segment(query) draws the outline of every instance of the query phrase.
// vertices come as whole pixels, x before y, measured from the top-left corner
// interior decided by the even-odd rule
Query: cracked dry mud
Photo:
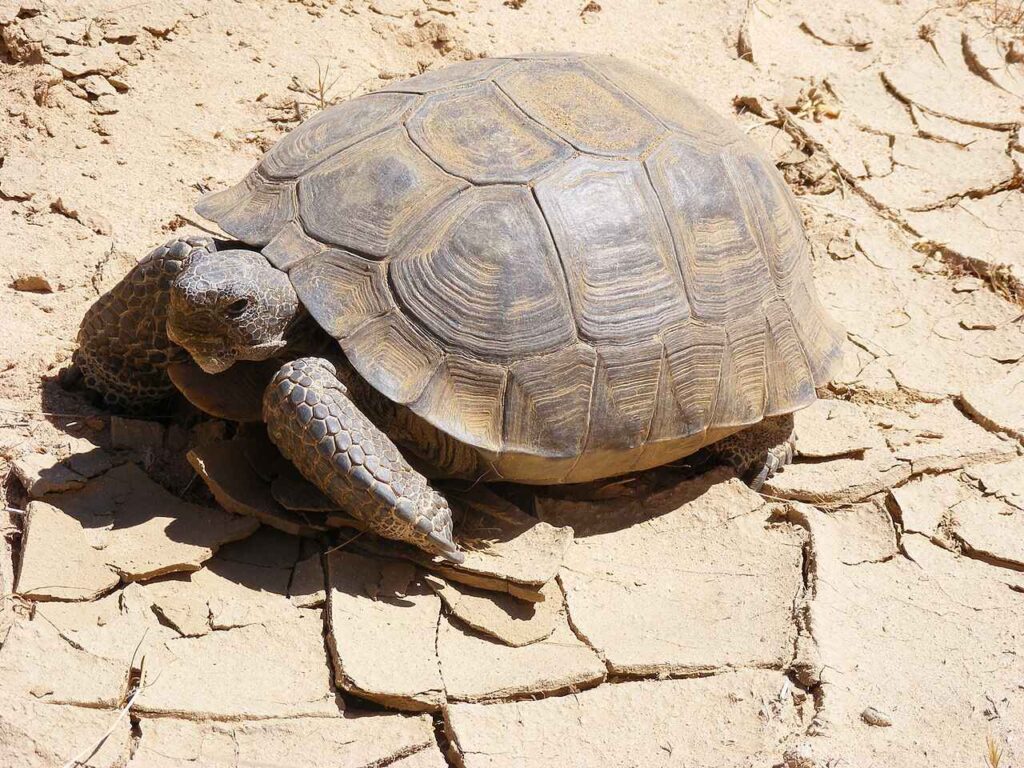
[[[164,2],[0,0],[0,239],[3,243],[3,345],[0,349],[0,461],[7,497],[0,527],[0,764],[14,766],[467,766],[981,766],[998,751],[1003,766],[1024,762],[1024,204],[1021,187],[1024,39],[995,0],[820,3],[681,0],[673,3],[443,0],[175,0]],[[316,513],[282,506],[303,489],[278,477],[253,436],[183,410],[158,423],[114,419],[56,385],[84,309],[168,232],[188,231],[198,190],[225,186],[320,102],[378,88],[391,80],[472,56],[547,49],[599,51],[634,60],[685,84],[744,129],[774,159],[794,191],[812,238],[818,291],[848,336],[846,362],[817,405],[797,415],[797,460],[756,495],[722,469],[686,478],[678,468],[587,489],[540,489],[513,497],[539,520],[510,508],[489,518],[482,490],[464,499],[475,545],[461,571],[355,532],[331,538]],[[219,483],[210,496],[193,470]]]

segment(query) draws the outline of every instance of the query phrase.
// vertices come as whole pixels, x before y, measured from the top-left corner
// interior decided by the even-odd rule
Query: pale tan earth
[[[0,766],[399,766],[403,768],[555,766],[1024,766],[1024,236],[1020,126],[1024,119],[1024,19],[1011,0],[867,2],[640,0],[140,0],[0,0],[0,466],[8,506],[0,517]],[[84,310],[150,248],[199,224],[189,208],[201,192],[234,183],[286,130],[327,103],[468,57],[536,50],[596,51],[634,60],[688,86],[765,148],[792,186],[811,235],[819,291],[850,340],[845,364],[818,404],[797,416],[797,460],[757,495],[720,468],[699,476],[677,467],[584,491],[547,488],[515,497],[524,509],[462,519],[468,566],[457,570],[359,532],[326,533],[343,515],[285,512],[255,463],[235,463],[234,427],[183,411],[153,422],[116,420],[57,384]],[[220,482],[217,498],[244,516],[222,511],[192,467]]]

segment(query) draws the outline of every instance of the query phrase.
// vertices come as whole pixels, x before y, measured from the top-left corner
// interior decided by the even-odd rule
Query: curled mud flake
[[[873,707],[869,706],[862,711],[861,717],[864,722],[870,725],[878,727],[889,727],[893,724],[891,718],[885,713]]]

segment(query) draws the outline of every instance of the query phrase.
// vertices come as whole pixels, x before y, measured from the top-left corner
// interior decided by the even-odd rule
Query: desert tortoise
[[[757,485],[791,454],[792,412],[811,403],[839,355],[839,335],[815,296],[807,240],[791,194],[771,164],[743,135],[681,88],[632,64],[604,56],[545,55],[475,60],[432,71],[322,111],[284,137],[237,186],[204,197],[196,208],[238,241],[177,240],[153,252],[85,317],[77,360],[88,384],[113,403],[139,410],[168,393],[167,366],[186,351],[209,374],[225,372],[235,361],[274,360],[261,407],[271,438],[310,481],[377,531],[458,560],[447,503],[391,442],[444,475],[539,484],[582,482],[662,465],[710,445]],[[314,324],[341,344],[333,363],[299,349]]]

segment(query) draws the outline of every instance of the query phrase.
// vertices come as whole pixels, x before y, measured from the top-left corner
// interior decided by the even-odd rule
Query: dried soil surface
[[[0,472],[7,496],[0,526],[0,764],[7,766],[467,766],[1017,766],[1024,764],[1024,150],[1024,39],[1012,3],[995,0],[868,2],[572,0],[84,0],[0,0],[0,325]],[[617,484],[512,494],[518,508],[478,489],[462,500],[467,567],[451,568],[365,534],[328,530],[353,524],[287,476],[255,436],[183,408],[152,422],[113,418],[57,384],[84,310],[150,248],[201,223],[190,210],[200,192],[233,183],[288,129],[327,104],[466,57],[536,50],[594,51],[630,58],[687,85],[764,147],[791,185],[811,235],[818,290],[849,338],[845,365],[815,406],[797,416],[797,460],[756,495],[725,471],[661,470]]]

